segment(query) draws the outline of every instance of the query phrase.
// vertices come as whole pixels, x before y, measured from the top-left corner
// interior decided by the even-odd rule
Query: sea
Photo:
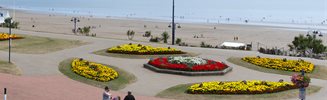
[[[176,22],[195,23],[204,23],[219,24],[223,23],[238,24],[271,25],[280,26],[286,25],[291,26],[300,26],[303,28],[308,28],[312,29],[316,28],[327,29],[327,0],[174,0],[175,8],[175,18]],[[171,21],[172,17],[172,10],[173,0],[0,0],[0,6],[3,7],[30,11],[52,13],[59,13],[75,15],[84,15],[103,18],[126,18],[145,19],[165,21]]]

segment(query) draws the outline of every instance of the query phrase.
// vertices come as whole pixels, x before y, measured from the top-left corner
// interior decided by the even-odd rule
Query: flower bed
[[[308,73],[312,72],[314,68],[314,64],[301,60],[295,60],[277,59],[269,58],[251,57],[243,57],[242,60],[253,64],[258,66],[268,68],[280,70],[290,71],[297,72],[301,72],[301,70],[303,70]]]
[[[10,35],[7,33],[0,33],[0,41],[3,40],[8,40],[11,36],[11,39],[22,39],[23,37],[18,36],[14,34]]]
[[[118,46],[110,48],[106,51],[109,53],[116,53],[127,54],[144,55],[148,55],[165,54],[185,54],[185,52],[183,52],[180,50],[178,50],[173,48],[167,47],[169,48],[157,47],[147,46],[139,44],[135,44],[129,43],[131,44],[125,44]]]
[[[228,67],[227,65],[220,62],[215,61],[211,60],[204,59],[197,57],[161,57],[163,58],[158,58],[150,60],[148,63],[149,64],[155,67],[163,69],[181,70],[184,71],[219,71],[227,68]]]
[[[258,94],[271,93],[278,92],[291,89],[295,89],[298,87],[297,86],[291,83],[287,82],[282,82],[262,81],[255,80],[249,81],[247,81],[243,81],[222,82],[204,82],[200,84],[195,84],[191,86],[187,89],[187,93],[194,94]]]
[[[87,78],[95,80],[104,82],[112,80],[118,77],[118,73],[113,69],[108,67],[101,64],[96,63],[92,62],[89,62],[81,58],[79,59],[75,59],[73,60],[71,66],[72,64],[72,71],[77,74]]]

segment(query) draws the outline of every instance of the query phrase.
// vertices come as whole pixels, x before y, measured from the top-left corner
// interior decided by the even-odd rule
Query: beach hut
[[[0,11],[0,23],[4,23],[5,19],[10,17],[9,12],[7,11]]]

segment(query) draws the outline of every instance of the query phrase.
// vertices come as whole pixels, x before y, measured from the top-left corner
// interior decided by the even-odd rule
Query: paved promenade
[[[235,65],[226,61],[230,57],[258,56],[267,57],[276,57],[285,58],[285,57],[260,54],[254,51],[249,51],[227,50],[186,47],[170,46],[172,47],[181,49],[185,51],[200,53],[199,57],[222,61],[233,67],[233,71],[222,76],[198,76],[194,77],[157,73],[144,68],[142,64],[147,63],[148,59],[133,59],[109,57],[92,54],[92,52],[125,43],[129,43],[132,41],[97,38],[81,36],[47,33],[43,33],[26,31],[14,30],[14,33],[56,38],[67,39],[81,40],[85,42],[89,42],[89,44],[78,47],[45,54],[24,54],[12,53],[12,62],[18,67],[22,69],[23,75],[21,76],[16,76],[4,74],[0,74],[0,88],[8,87],[9,91],[9,100],[22,100],[20,99],[33,100],[45,99],[52,100],[100,100],[102,89],[87,85],[70,79],[59,72],[58,67],[59,63],[64,60],[73,57],[80,57],[88,60],[111,65],[116,66],[133,74],[137,77],[137,81],[134,83],[119,91],[114,91],[113,94],[123,96],[130,90],[135,94],[138,100],[148,100],[161,99],[153,97],[154,96],[161,91],[173,86],[180,84],[217,80],[218,81],[247,80],[265,80],[278,81],[279,79],[290,80],[289,76],[266,73],[260,72]],[[311,84],[323,87],[319,92],[308,96],[307,100],[326,100],[327,96],[327,80],[313,79]],[[327,61],[305,58],[307,60],[319,65],[326,65]],[[0,59],[7,61],[8,52],[4,51],[0,51]],[[161,44],[141,43],[144,44],[150,44],[156,46],[168,46]],[[0,29],[0,32],[7,32],[7,29]],[[294,57],[286,57],[289,59],[299,59]]]

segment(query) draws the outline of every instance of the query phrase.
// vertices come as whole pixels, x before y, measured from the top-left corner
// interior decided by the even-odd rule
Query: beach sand
[[[256,50],[259,43],[259,47],[270,48],[274,47],[288,49],[287,44],[290,44],[294,37],[300,34],[306,35],[307,31],[294,30],[287,28],[276,27],[268,26],[244,25],[228,24],[211,24],[189,23],[179,23],[181,27],[176,29],[176,38],[181,38],[183,43],[184,42],[190,45],[194,45],[199,46],[202,41],[208,44],[215,46],[220,44],[226,41],[231,41],[247,43],[253,43],[253,50]],[[95,18],[91,16],[75,16],[81,20],[77,24],[78,27],[91,26],[92,28],[90,34],[96,33],[97,37],[107,38],[122,39],[128,39],[126,33],[128,29],[133,30],[136,32],[133,40],[138,41],[149,41],[150,38],[141,36],[147,31],[151,31],[153,36],[161,37],[162,32],[166,31],[170,34],[170,38],[167,42],[171,42],[171,30],[168,26],[171,22],[155,21],[148,21],[136,19],[116,19],[108,17],[109,18]],[[25,30],[43,32],[47,32],[65,34],[71,34],[73,35],[72,31],[74,23],[70,21],[74,16],[70,15],[50,13],[39,13],[27,11],[22,11],[16,10],[15,13],[14,20],[20,22],[20,29]],[[325,45],[327,44],[327,38],[321,37],[317,37],[323,40]],[[234,40],[234,37],[238,37],[237,41]],[[199,38],[194,38],[194,36],[198,36]],[[36,27],[31,27],[34,25]],[[203,38],[201,38],[202,34]]]

